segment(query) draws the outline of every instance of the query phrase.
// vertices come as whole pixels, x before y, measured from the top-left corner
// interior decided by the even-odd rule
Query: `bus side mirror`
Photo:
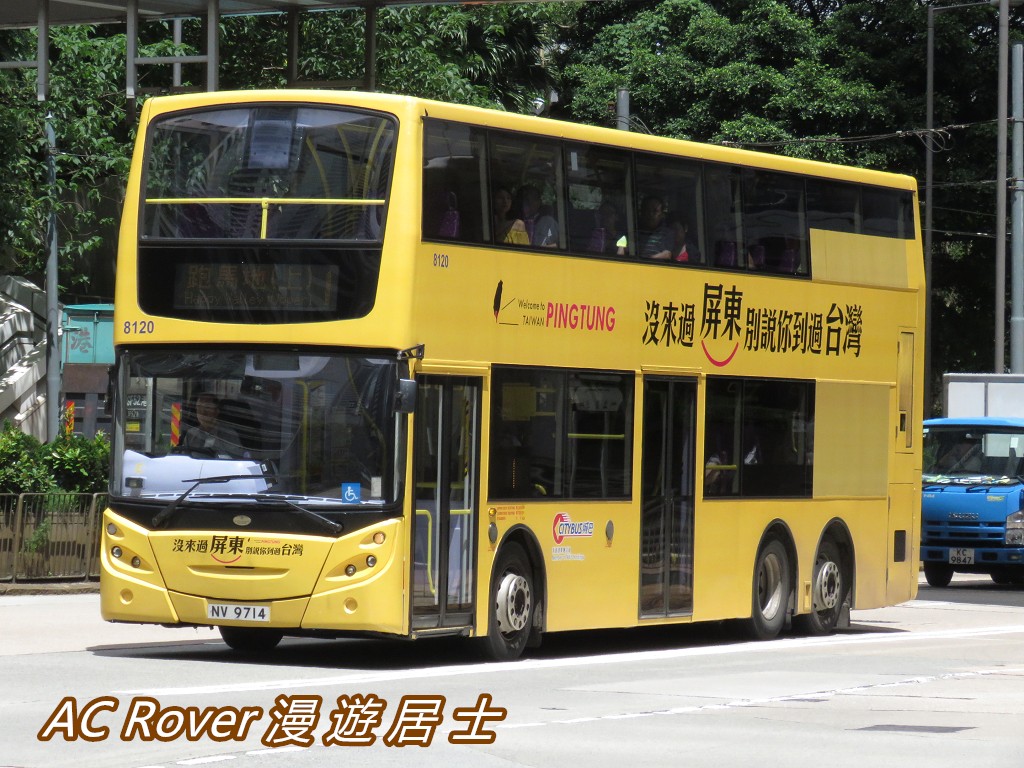
[[[398,388],[395,395],[395,411],[398,413],[413,413],[415,407],[417,396],[417,385],[416,381],[409,379],[398,379]]]

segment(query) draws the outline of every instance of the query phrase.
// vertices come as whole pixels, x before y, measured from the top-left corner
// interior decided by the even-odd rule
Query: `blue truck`
[[[996,584],[1024,584],[1024,418],[976,417],[959,416],[926,420],[924,426],[921,559],[927,583],[935,587],[947,586],[956,572],[988,574]]]

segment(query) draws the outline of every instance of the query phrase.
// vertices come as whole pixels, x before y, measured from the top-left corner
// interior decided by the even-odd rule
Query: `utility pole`
[[[1024,44],[1017,42],[1012,47],[1012,183],[1013,187],[1011,233],[1011,308],[1010,333],[1011,373],[1024,373]]]
[[[998,79],[997,149],[996,158],[997,172],[996,187],[995,294],[994,373],[1005,373],[1006,265],[1006,214],[1007,181],[1006,174],[1007,152],[1008,51],[1008,33],[1009,0],[999,0],[998,39]]]

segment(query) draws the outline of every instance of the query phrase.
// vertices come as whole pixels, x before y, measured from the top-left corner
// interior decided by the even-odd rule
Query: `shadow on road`
[[[283,667],[378,671],[428,668],[488,661],[480,640],[453,637],[422,639],[413,642],[384,639],[341,639],[285,638],[277,648],[264,654],[245,654],[233,651],[218,640],[205,639],[161,644],[148,643],[129,646],[99,646],[88,649],[94,655],[117,658],[141,658],[174,661],[226,662]],[[544,635],[542,647],[527,650],[525,659],[556,659],[730,645],[749,642],[741,623],[724,621],[698,624],[551,633]],[[851,627],[837,632],[844,635],[895,632],[899,629],[854,623]],[[786,632],[778,641],[800,636]]]

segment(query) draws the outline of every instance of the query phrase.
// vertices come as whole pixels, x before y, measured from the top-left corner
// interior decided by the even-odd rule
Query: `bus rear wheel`
[[[279,644],[283,637],[283,632],[273,629],[226,626],[219,626],[219,631],[224,642],[233,650],[244,653],[263,653],[271,651]]]
[[[848,591],[848,586],[844,577],[843,563],[839,548],[833,541],[824,541],[817,554],[812,579],[812,608],[809,614],[797,617],[799,629],[808,634],[815,635],[823,635],[831,633],[837,626]]]
[[[535,594],[532,572],[528,559],[522,547],[515,543],[507,543],[501,550],[492,576],[490,594],[490,611],[487,639],[487,651],[494,660],[506,661],[517,659],[525,648],[530,636],[535,606]]]
[[[765,640],[772,639],[780,633],[784,626],[792,589],[789,558],[785,547],[779,539],[771,538],[764,543],[758,553],[753,574],[752,605],[752,613],[748,625],[749,634],[756,639]]]
[[[952,579],[954,571],[950,565],[941,563],[926,562],[923,566],[925,577],[928,584],[933,587],[940,588],[948,586]]]

